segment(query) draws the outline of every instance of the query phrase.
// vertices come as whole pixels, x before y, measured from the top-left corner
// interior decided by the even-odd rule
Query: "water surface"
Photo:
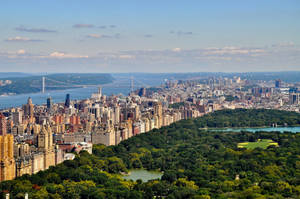
[[[125,175],[122,177],[126,180],[131,180],[135,181],[139,179],[140,179],[144,182],[146,182],[153,179],[161,179],[163,173],[156,171],[150,171],[143,169],[133,169],[135,170],[130,170],[130,171],[129,175]]]
[[[214,131],[231,132],[238,132],[245,131],[252,132],[254,133],[259,131],[272,132],[276,131],[279,132],[290,132],[295,133],[300,132],[300,127],[263,127],[261,128],[234,128],[216,129],[210,129],[208,130]]]
[[[90,98],[91,94],[97,92],[98,86],[90,86],[90,87],[61,90],[46,91],[45,93],[36,93],[22,94],[10,96],[0,96],[0,109],[3,109],[13,107],[19,107],[27,103],[27,99],[31,96],[33,103],[38,105],[45,104],[48,97],[51,97],[54,103],[62,102],[66,99],[66,94],[70,94],[71,100],[80,100]],[[126,96],[128,95],[131,89],[131,81],[130,77],[124,77],[120,75],[119,76],[115,75],[114,78],[115,78],[114,82],[107,84],[101,85],[103,94],[108,96],[113,94],[115,95],[122,94]],[[140,79],[137,77],[135,77],[134,84],[134,89],[139,89],[137,88],[143,87],[158,86],[163,82],[156,79],[153,80],[149,79]]]

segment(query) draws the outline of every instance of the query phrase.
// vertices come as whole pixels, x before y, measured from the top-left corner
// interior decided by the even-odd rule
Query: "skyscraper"
[[[6,120],[5,116],[1,113],[0,114],[0,135],[5,136],[7,133],[7,127]]]
[[[21,111],[17,111],[13,113],[12,116],[14,125],[17,125],[22,123],[23,119],[23,112]]]
[[[146,89],[147,88],[144,87],[140,88],[140,89],[138,93],[139,96],[146,96]]]
[[[154,115],[160,116],[161,118],[162,115],[162,111],[163,113],[162,109],[162,105],[161,102],[155,102],[153,106],[154,110]]]
[[[102,94],[102,87],[100,85],[98,88],[98,94],[101,98]]]
[[[91,96],[92,99],[99,101],[101,99],[102,95],[102,87],[100,86],[99,85],[97,93],[93,93]]]
[[[282,80],[279,79],[275,80],[275,88],[281,88],[281,81]]]
[[[115,116],[114,121],[117,125],[120,121],[120,108],[118,104],[116,104],[113,109],[114,111],[114,118]]]
[[[14,144],[14,139],[13,135],[9,134],[5,134],[7,135],[0,135],[0,177],[0,181],[11,180],[15,178],[15,164],[13,148]]]
[[[23,105],[24,115],[25,116],[29,118],[32,118],[34,114],[34,105],[32,104],[32,100],[29,96],[27,103],[28,104]]]
[[[48,125],[42,127],[41,131],[38,136],[38,151],[43,153],[44,157],[44,169],[48,169],[51,166],[55,165],[55,157],[53,141],[53,137],[51,127]]]
[[[66,97],[65,103],[65,107],[70,107],[70,94],[67,94]]]
[[[0,182],[6,180],[12,180],[15,176],[15,163],[13,155],[13,146],[14,140],[13,135],[9,134],[7,134],[6,120],[5,116],[1,113],[0,114]]]
[[[52,98],[50,97],[48,98],[47,99],[47,109],[49,109],[49,111],[52,107]]]
[[[292,105],[296,105],[300,104],[300,93],[290,93],[289,98],[289,103]]]

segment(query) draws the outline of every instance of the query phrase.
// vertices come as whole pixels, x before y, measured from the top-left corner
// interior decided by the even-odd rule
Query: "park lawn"
[[[274,142],[273,140],[267,139],[260,139],[256,142],[248,142],[238,143],[238,148],[244,148],[251,149],[260,148],[265,149],[269,146],[274,145],[274,146],[278,146],[278,143]]]

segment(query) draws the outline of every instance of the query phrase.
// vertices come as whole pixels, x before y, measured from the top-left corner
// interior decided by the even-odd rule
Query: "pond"
[[[130,170],[128,175],[124,175],[123,178],[123,179],[127,180],[131,180],[135,181],[139,179],[140,179],[144,182],[146,182],[153,179],[161,179],[161,178],[163,174],[162,172],[154,171],[150,171],[143,169],[132,169],[134,170]]]
[[[235,128],[217,129],[209,129],[207,130],[214,131],[232,132],[239,132],[243,131],[254,132],[262,131],[271,132],[275,131],[280,132],[290,132],[295,133],[300,132],[300,127],[264,127],[260,128]]]

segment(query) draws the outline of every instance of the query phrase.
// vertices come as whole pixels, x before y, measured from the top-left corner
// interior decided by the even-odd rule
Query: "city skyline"
[[[300,56],[300,25],[297,21],[300,17],[300,2],[295,0],[281,1],[277,0],[259,1],[200,1],[153,1],[149,2],[137,1],[118,1],[112,2],[91,0],[87,1],[42,1],[7,1],[2,3],[0,10],[1,21],[0,26],[0,68],[2,72],[118,72],[235,72],[299,70]]]

